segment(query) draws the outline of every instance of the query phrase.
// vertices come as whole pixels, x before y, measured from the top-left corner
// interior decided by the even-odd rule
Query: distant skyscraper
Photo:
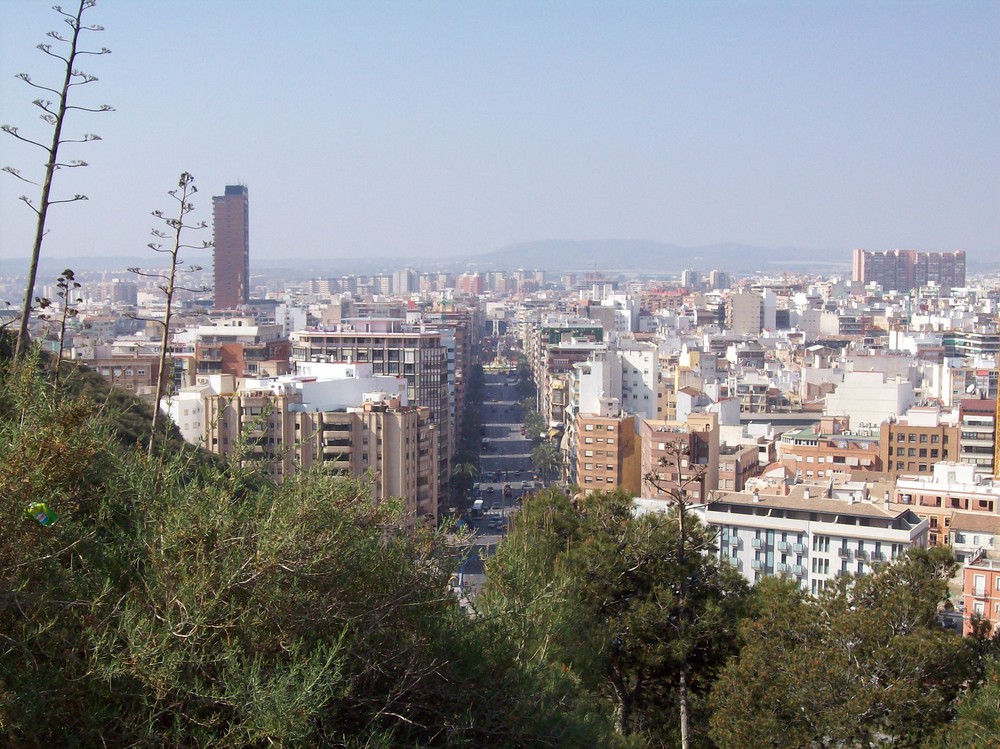
[[[223,196],[213,196],[214,234],[214,308],[219,309],[231,309],[249,303],[249,236],[248,191],[245,185],[227,185]]]

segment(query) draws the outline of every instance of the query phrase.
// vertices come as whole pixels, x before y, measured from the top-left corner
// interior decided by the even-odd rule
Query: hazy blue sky
[[[1000,2],[585,2],[370,1],[100,0],[86,18],[107,27],[92,43],[114,51],[80,66],[101,80],[77,90],[77,103],[114,105],[116,113],[70,117],[67,133],[99,132],[104,141],[65,150],[91,167],[59,174],[58,193],[86,192],[91,201],[57,208],[44,251],[50,256],[144,254],[153,209],[164,208],[180,171],[192,172],[200,189],[197,216],[211,223],[211,196],[240,181],[251,190],[251,256],[329,257],[474,254],[533,239],[647,239],[689,245],[725,242],[816,248],[967,250],[973,259],[1000,259]],[[61,24],[49,0],[0,0],[0,121],[45,138],[29,88],[13,77],[24,70],[38,81],[56,82],[59,70],[33,46]],[[28,256],[34,215],[16,199],[26,187],[0,174],[0,256]],[[37,154],[3,135],[0,162],[40,176]]]

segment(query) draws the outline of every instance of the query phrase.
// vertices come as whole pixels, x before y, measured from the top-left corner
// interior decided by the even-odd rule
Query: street
[[[542,485],[534,480],[531,459],[533,445],[529,439],[521,434],[523,416],[513,375],[486,371],[484,375],[485,393],[483,408],[484,420],[481,436],[481,454],[478,479],[473,489],[473,499],[482,499],[482,516],[470,512],[465,519],[476,535],[475,545],[469,557],[459,570],[458,581],[468,595],[472,595],[481,588],[485,581],[483,559],[493,553],[497,544],[506,533],[511,514],[517,511],[517,500],[535,490]]]

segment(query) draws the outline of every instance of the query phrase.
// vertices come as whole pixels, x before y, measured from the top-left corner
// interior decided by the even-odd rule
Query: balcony
[[[758,570],[762,569],[762,560],[751,560],[751,569]]]
[[[777,548],[779,551],[786,552],[790,550],[790,544],[786,541],[779,541],[777,544]]]
[[[844,547],[840,547],[837,549],[837,553],[840,558],[847,559],[851,559],[851,549]]]
[[[763,548],[763,540],[759,538],[755,538],[751,540],[751,544],[753,548],[758,549]]]

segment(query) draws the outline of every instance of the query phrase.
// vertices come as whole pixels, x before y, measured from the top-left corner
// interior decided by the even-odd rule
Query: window
[[[938,444],[940,440],[940,439],[939,435],[931,435],[931,443],[934,444]]]
[[[919,442],[922,444],[926,444],[928,441],[928,435],[926,434],[921,434],[919,437]]]
[[[143,376],[146,374],[146,370],[144,369],[138,369],[137,372],[139,376]]]

